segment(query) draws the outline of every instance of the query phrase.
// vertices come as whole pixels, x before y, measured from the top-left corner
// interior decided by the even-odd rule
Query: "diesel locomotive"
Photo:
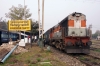
[[[51,28],[44,33],[44,37],[47,44],[54,46],[59,49],[61,50],[65,50],[67,54],[68,53],[86,53],[86,54],[90,53],[90,47],[92,43],[90,39],[90,31],[86,26],[86,15],[82,13],[76,12],[74,12],[70,14],[66,17],[60,22],[56,25]]]

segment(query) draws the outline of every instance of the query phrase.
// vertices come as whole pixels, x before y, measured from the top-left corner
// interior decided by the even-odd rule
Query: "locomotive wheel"
[[[58,45],[58,49],[60,49],[60,43],[58,43],[57,47]]]
[[[57,43],[55,43],[55,47],[57,48]]]
[[[62,48],[61,43],[59,46],[60,51]]]
[[[60,44],[56,43],[56,48],[60,48],[59,47],[58,45]]]
[[[63,43],[61,43],[62,49],[64,49],[64,47]]]
[[[61,43],[59,48],[60,48],[61,51],[63,49],[63,45]]]

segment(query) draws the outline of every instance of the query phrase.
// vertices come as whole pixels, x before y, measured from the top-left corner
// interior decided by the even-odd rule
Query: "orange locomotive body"
[[[92,43],[90,40],[89,31],[86,27],[86,16],[84,14],[75,12],[69,15],[65,18],[59,23],[55,26],[51,28],[47,31],[44,33],[45,39],[48,44],[52,45],[61,50],[64,50],[68,53],[90,53],[90,46]]]

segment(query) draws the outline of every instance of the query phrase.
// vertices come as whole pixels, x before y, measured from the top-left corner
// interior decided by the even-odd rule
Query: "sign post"
[[[29,20],[9,20],[8,23],[8,27],[9,25],[8,30],[11,31],[27,31],[31,30],[31,21]]]
[[[8,27],[9,25],[9,31],[17,31],[15,30],[22,31],[26,31],[31,30],[31,26],[30,28],[31,24],[30,20],[9,20],[8,23],[9,21]]]

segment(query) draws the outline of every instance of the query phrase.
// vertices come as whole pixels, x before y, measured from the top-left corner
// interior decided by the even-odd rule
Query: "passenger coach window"
[[[8,35],[6,34],[1,34],[1,37],[4,38],[8,38]]]
[[[15,34],[14,37],[15,38],[16,38]]]

